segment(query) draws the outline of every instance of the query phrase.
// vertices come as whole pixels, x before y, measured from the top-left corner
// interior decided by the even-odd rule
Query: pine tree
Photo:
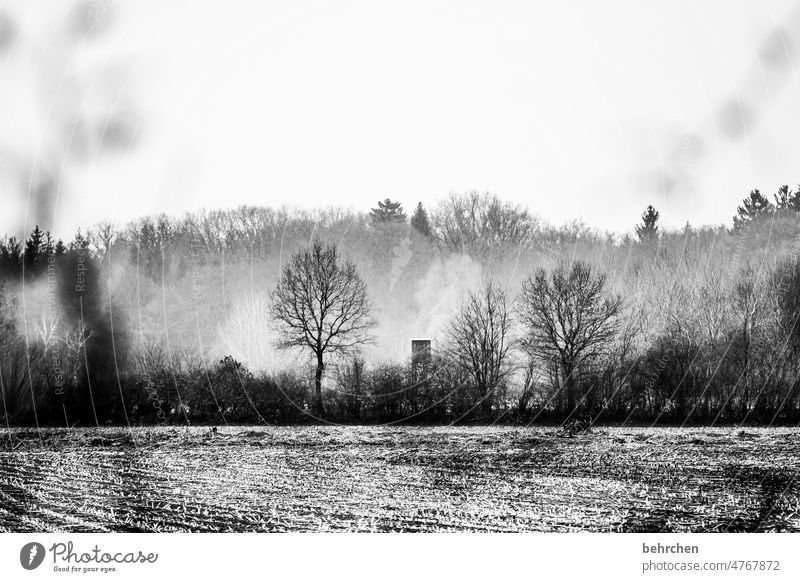
[[[21,272],[22,258],[22,252],[21,243],[14,237],[9,237],[5,243],[2,250],[3,271],[8,274],[15,276],[19,276]]]
[[[800,186],[798,186],[798,191],[791,191],[788,185],[784,185],[779,188],[777,193],[774,196],[776,209],[780,211],[787,210],[800,211]]]
[[[744,199],[742,205],[737,207],[737,215],[733,217],[734,229],[739,230],[745,227],[758,217],[775,209],[772,203],[757,189],[751,191],[748,197]]]
[[[19,245],[13,237],[9,239],[4,238],[0,241],[0,276],[14,275],[18,275],[19,262],[18,258],[19,250]],[[17,254],[16,261],[13,256],[14,248],[16,248]]]
[[[40,256],[45,258],[49,257],[53,255],[55,250],[55,242],[50,232],[51,231],[46,231],[43,244],[42,243],[41,249]]]
[[[635,230],[640,241],[644,242],[657,240],[658,236],[658,222],[660,214],[652,205],[648,205],[647,209],[641,216],[642,224],[636,225]]]
[[[405,223],[407,218],[407,217],[403,210],[401,203],[397,202],[393,202],[388,198],[383,201],[378,201],[378,208],[372,208],[370,216],[373,223]]]
[[[35,273],[38,268],[45,251],[44,246],[44,234],[37,224],[31,233],[25,244],[24,257],[24,263],[25,269]]]
[[[411,225],[420,233],[427,237],[432,237],[432,232],[427,212],[420,201],[415,209],[414,213],[411,219]]]
[[[69,246],[69,250],[87,250],[89,246],[89,241],[81,232],[79,228],[73,240]]]
[[[66,247],[61,239],[59,239],[56,243],[54,249],[54,254],[56,257],[60,257],[64,255],[67,251],[67,247]]]

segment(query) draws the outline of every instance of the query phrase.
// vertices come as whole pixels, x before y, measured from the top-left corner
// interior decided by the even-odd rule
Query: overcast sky
[[[121,2],[0,2],[0,233],[38,222],[66,237],[76,227],[107,219],[122,222],[143,214],[251,204],[316,206],[343,205],[364,210],[388,196],[411,208],[418,201],[429,204],[453,191],[486,190],[528,206],[542,218],[557,223],[576,217],[602,229],[629,231],[648,202],[656,205],[668,225],[729,222],[738,202],[753,187],[772,192],[779,184],[800,182],[800,50],[800,12],[788,1],[531,1],[275,2],[140,0]]]

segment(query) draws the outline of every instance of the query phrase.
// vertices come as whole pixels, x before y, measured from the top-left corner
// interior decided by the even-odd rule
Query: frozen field
[[[413,427],[220,427],[216,434],[207,427],[71,430],[13,430],[0,440],[0,531],[479,531],[800,531],[800,431],[789,429],[745,429],[596,428],[590,433],[565,438],[554,428],[458,427],[419,428]]]

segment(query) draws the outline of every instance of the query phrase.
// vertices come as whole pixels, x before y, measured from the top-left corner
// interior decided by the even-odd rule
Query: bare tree
[[[276,321],[276,329],[280,336],[278,346],[283,349],[297,348],[310,350],[316,359],[315,387],[313,407],[316,416],[324,414],[321,390],[321,385],[326,355],[346,353],[358,345],[371,341],[370,330],[375,324],[371,316],[366,286],[352,262],[339,263],[337,247],[323,244],[316,238],[309,247],[303,248],[293,255],[283,271],[277,287],[271,294],[271,312]]]
[[[86,234],[90,243],[94,248],[101,260],[105,261],[116,238],[118,238],[119,232],[115,224],[111,222],[105,221],[98,224]]]
[[[542,268],[524,282],[518,306],[518,314],[526,332],[523,342],[525,350],[545,365],[553,360],[559,363],[566,392],[568,409],[572,411],[575,407],[576,381],[582,367],[598,357],[608,349],[617,332],[617,321],[622,299],[618,296],[605,297],[606,279],[604,275],[593,273],[591,267],[581,262],[576,262],[571,268],[561,265],[554,269],[550,277]]]
[[[743,414],[747,415],[750,409],[751,391],[751,374],[753,366],[754,336],[759,335],[767,298],[765,278],[761,270],[748,263],[741,269],[733,291],[733,311],[739,322],[740,361],[742,366],[741,377]]]
[[[452,194],[435,208],[431,217],[431,228],[434,236],[439,244],[451,251],[468,253],[480,256],[486,256],[492,252],[508,248],[516,248],[529,244],[538,227],[538,222],[524,207],[501,201],[496,195],[473,191],[460,195]]]
[[[522,384],[521,388],[517,394],[517,412],[520,419],[524,419],[528,411],[529,405],[535,394],[537,383],[540,377],[544,375],[539,361],[528,352],[524,361],[523,370]]]
[[[497,390],[512,372],[511,355],[514,345],[511,335],[513,320],[507,294],[503,289],[490,280],[477,291],[469,294],[447,326],[447,335],[452,356],[459,366],[469,373],[482,395],[482,405],[484,413],[490,413]]]

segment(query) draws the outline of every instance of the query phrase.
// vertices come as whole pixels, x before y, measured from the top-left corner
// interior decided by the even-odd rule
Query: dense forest
[[[525,208],[487,193],[452,194],[426,210],[421,203],[407,214],[400,203],[385,199],[367,213],[335,208],[313,211],[255,207],[195,212],[178,219],[162,215],[142,218],[123,226],[99,224],[65,243],[36,227],[24,241],[8,236],[0,244],[0,417],[7,425],[74,425],[176,423],[416,422],[421,423],[483,422],[706,423],[783,423],[800,421],[800,192],[784,186],[770,198],[754,190],[738,206],[732,225],[664,230],[652,205],[633,219],[628,236],[599,232],[578,221],[556,227],[541,220]],[[433,350],[422,366],[411,359],[411,338],[431,338]]]

